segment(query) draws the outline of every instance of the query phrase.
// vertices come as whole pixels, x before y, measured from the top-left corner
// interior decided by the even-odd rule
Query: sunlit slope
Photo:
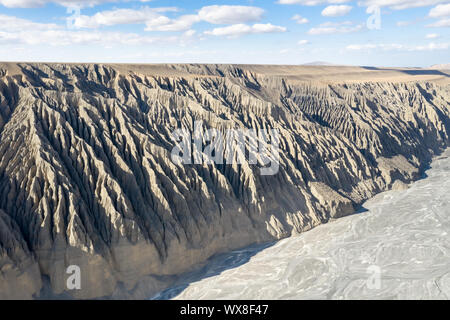
[[[450,192],[450,149],[444,156],[434,162],[425,179],[415,182],[408,190],[391,191],[378,195],[363,205],[366,211],[318,227],[299,236],[286,239],[254,255],[252,250],[241,250],[213,260],[200,272],[191,277],[192,283],[166,290],[161,298],[168,298],[174,295],[176,299],[446,299],[450,299]],[[247,253],[249,262],[230,269],[236,259],[244,260]]]

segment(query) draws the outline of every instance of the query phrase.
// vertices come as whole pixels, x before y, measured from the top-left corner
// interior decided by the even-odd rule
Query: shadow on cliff
[[[428,69],[418,70],[398,69],[396,68],[382,68],[366,66],[361,67],[367,70],[378,71],[387,71],[385,70],[396,71],[401,72],[410,75],[438,75],[448,77],[450,77],[450,75],[441,71],[437,70]]]
[[[215,255],[206,261],[203,266],[196,270],[182,275],[178,277],[179,280],[174,283],[171,287],[164,290],[152,297],[151,300],[166,300],[174,298],[182,292],[192,283],[200,281],[207,278],[219,275],[225,271],[236,268],[250,261],[251,258],[261,251],[274,245],[277,242],[269,242],[271,243],[257,244],[230,252]]]

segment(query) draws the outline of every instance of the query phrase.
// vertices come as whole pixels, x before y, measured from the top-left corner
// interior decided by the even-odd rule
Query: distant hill
[[[446,63],[448,64],[439,64],[433,65],[429,68],[432,69],[443,69],[450,70],[450,63]]]
[[[301,65],[310,66],[335,66],[338,64],[328,63],[330,62],[318,61],[315,61],[311,62],[303,64]]]

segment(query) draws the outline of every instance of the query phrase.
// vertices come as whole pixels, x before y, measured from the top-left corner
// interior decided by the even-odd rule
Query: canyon
[[[449,146],[450,114],[450,76],[445,70],[364,67],[166,64],[162,65],[34,63],[6,63],[0,63],[0,299],[37,299],[148,298],[173,284],[179,275],[196,268],[215,255],[251,245],[265,243],[300,234],[317,226],[354,213],[367,200],[384,191],[407,189],[409,183],[420,178],[432,159]],[[222,132],[230,129],[279,130],[279,171],[273,175],[261,175],[259,165],[247,163],[200,164],[178,165],[171,160],[171,152],[175,144],[171,134],[180,127],[194,133],[194,123],[200,121],[205,129],[214,128]],[[77,265],[81,272],[81,289],[67,289],[67,267]]]
[[[191,300],[214,299],[261,299],[266,300],[289,299],[326,299],[341,300],[345,299],[422,300],[438,299],[447,301],[450,297],[450,192],[450,148],[445,153],[435,158],[423,178],[411,184],[408,189],[387,191],[377,195],[363,204],[363,208],[357,213],[317,227],[300,235],[269,244],[255,245],[215,256],[199,270],[180,276],[179,282],[153,297],[153,299],[187,299]]]

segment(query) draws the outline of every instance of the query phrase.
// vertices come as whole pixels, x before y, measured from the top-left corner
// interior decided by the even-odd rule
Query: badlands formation
[[[433,157],[449,145],[450,115],[450,76],[445,70],[403,69],[386,69],[367,67],[222,65],[133,65],[0,63],[0,299],[17,298],[146,298],[169,286],[177,275],[191,270],[215,254],[254,244],[281,239],[354,212],[362,202],[383,191],[402,188],[420,176]],[[279,155],[279,171],[274,175],[260,175],[260,166],[247,163],[177,165],[171,160],[172,132],[179,128],[193,129],[194,121],[202,121],[204,129],[215,128],[222,130],[244,128],[258,130],[276,129],[280,132]],[[71,290],[67,287],[67,268],[72,265],[80,266],[81,289]]]

